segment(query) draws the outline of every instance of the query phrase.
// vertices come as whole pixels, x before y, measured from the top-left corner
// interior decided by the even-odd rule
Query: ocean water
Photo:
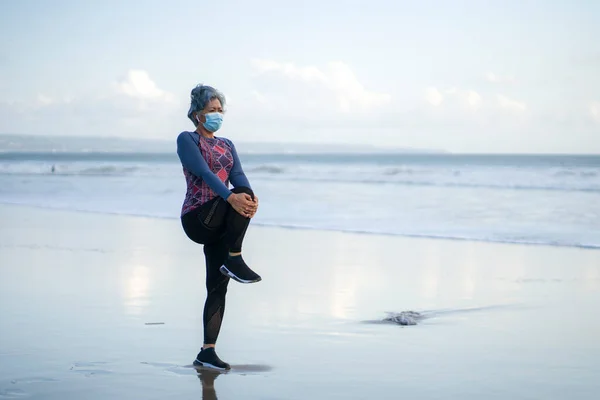
[[[252,223],[262,225],[452,239],[600,248],[600,156],[548,155],[488,155],[351,153],[343,154],[245,153],[243,147],[238,146],[244,169],[260,201],[260,208]],[[0,202],[89,212],[178,218],[185,191],[185,182],[174,144],[172,148],[149,152],[97,151],[86,148],[51,151],[47,149],[0,148]]]

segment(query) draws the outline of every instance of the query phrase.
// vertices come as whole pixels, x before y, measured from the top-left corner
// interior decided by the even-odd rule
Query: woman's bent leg
[[[251,219],[240,214],[228,204],[229,209],[226,218],[226,241],[229,247],[229,253],[240,253],[242,248],[242,244]],[[245,193],[250,195],[254,200],[254,193],[250,188],[244,187],[237,187],[232,190],[233,193]]]
[[[225,241],[228,247],[229,253],[241,253],[242,244],[251,219],[238,213],[231,205],[221,198],[216,197],[192,211],[182,217],[184,231],[190,239],[198,243],[204,244],[210,241],[224,233],[225,237]],[[245,187],[237,187],[232,190],[233,193],[245,193],[250,195],[254,199],[253,191],[249,188]]]
[[[224,264],[221,268],[222,273],[239,282],[244,283],[250,283],[259,282],[262,278],[247,266],[241,255],[242,245],[246,232],[250,222],[250,219],[238,213],[231,205],[227,204],[228,208],[226,219],[225,240],[228,246],[229,254]],[[238,187],[231,190],[235,193],[248,193],[254,200],[254,195],[251,189],[246,187]]]

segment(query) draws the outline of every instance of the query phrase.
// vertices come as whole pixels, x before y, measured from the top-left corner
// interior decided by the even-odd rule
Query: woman
[[[215,352],[215,345],[220,329],[224,313],[227,288],[230,278],[242,283],[251,283],[260,281],[261,277],[249,268],[242,257],[242,243],[251,218],[255,215],[258,207],[258,199],[254,194],[243,170],[234,145],[229,139],[215,136],[215,132],[222,126],[225,97],[211,86],[198,85],[191,92],[191,105],[187,115],[197,128],[192,132],[184,131],[177,137],[177,152],[182,164],[187,184],[187,189],[181,212],[181,220],[184,231],[189,238],[196,243],[203,244],[206,264],[206,280],[207,296],[203,312],[204,335],[204,344],[193,365],[202,366],[224,370],[230,369],[230,365],[222,361]],[[233,190],[229,190],[229,183],[233,186]]]

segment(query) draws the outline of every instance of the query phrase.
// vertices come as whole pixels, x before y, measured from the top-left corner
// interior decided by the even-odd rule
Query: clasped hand
[[[249,218],[253,218],[258,208],[258,197],[254,194],[254,201],[249,194],[245,193],[233,193],[226,199],[237,212],[245,217]]]

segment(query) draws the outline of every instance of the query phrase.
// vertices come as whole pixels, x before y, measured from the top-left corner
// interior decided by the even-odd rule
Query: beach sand
[[[245,258],[264,280],[251,286],[230,282],[225,319],[217,346],[218,354],[235,367],[225,375],[198,371],[189,367],[202,343],[202,311],[205,294],[203,249],[186,238],[177,220],[82,213],[4,205],[0,207],[0,398],[71,399],[395,399],[597,399],[600,395],[600,250],[480,243],[250,226],[244,248]],[[377,323],[390,312],[418,311],[429,317],[412,326]]]

